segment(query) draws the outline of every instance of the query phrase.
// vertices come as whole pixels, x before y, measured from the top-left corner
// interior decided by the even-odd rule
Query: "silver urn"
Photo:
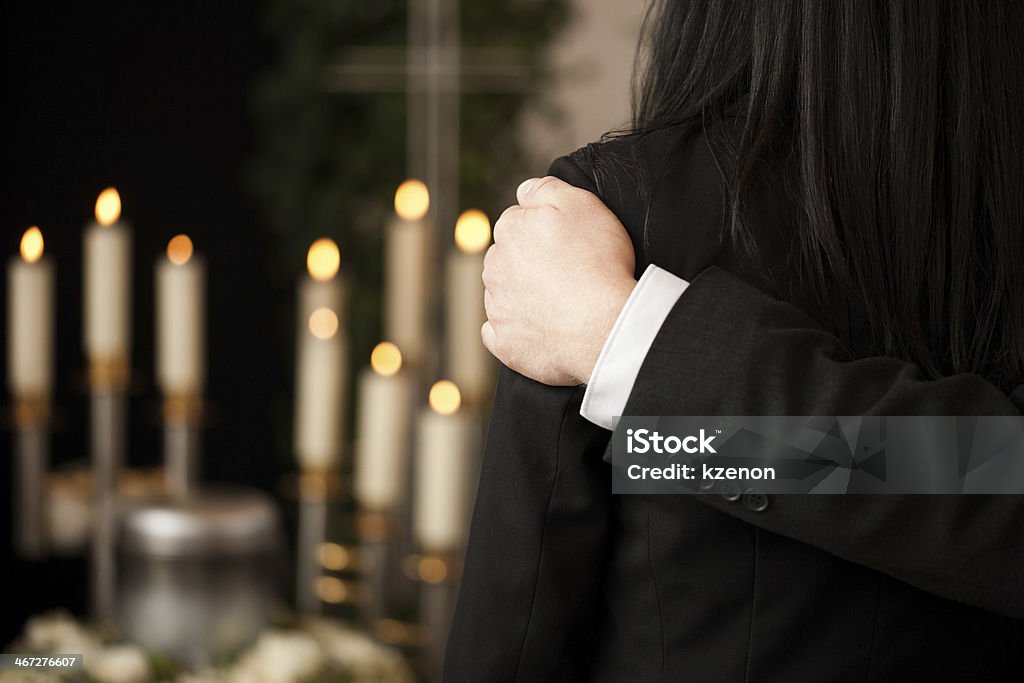
[[[164,498],[131,504],[122,514],[119,539],[117,625],[120,636],[152,651],[159,652],[190,668],[200,668],[221,662],[254,641],[279,607],[283,544],[278,510],[268,497],[256,491],[240,489],[212,489],[178,499]]]

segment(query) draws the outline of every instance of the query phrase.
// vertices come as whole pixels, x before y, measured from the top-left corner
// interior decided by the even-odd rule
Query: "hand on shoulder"
[[[635,256],[631,241],[620,221],[596,196],[552,176],[524,181],[517,190],[518,203],[505,210],[494,226],[494,242],[485,256],[483,275],[487,320],[481,331],[484,345],[505,365],[526,376],[552,386],[587,383],[608,336],[636,283],[634,278]]]

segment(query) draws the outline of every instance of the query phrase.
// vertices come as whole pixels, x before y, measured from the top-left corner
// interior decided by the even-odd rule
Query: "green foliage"
[[[290,348],[293,332],[294,283],[303,266],[306,248],[317,237],[330,236],[341,246],[343,271],[353,282],[349,306],[353,367],[362,366],[380,335],[381,305],[382,239],[395,187],[406,177],[405,119],[406,99],[403,93],[335,93],[325,88],[325,70],[349,47],[401,47],[406,41],[407,2],[403,0],[267,0],[264,23],[275,45],[275,65],[254,84],[251,106],[257,130],[257,151],[248,169],[246,182],[261,211],[262,227],[270,232],[274,249],[268,272],[277,289],[281,328],[273,335],[279,348]],[[517,117],[531,93],[465,94],[461,101],[460,196],[464,207],[480,207],[493,217],[513,199],[514,183],[523,176],[523,159],[515,129]],[[542,83],[544,48],[568,18],[567,0],[466,0],[460,7],[462,42],[467,47],[513,48],[527,57],[531,83]],[[276,450],[288,452],[286,437],[290,413],[283,398],[277,411],[282,427]]]

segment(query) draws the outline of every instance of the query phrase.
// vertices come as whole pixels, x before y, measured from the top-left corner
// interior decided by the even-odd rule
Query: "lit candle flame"
[[[186,264],[191,258],[193,254],[193,244],[190,238],[184,234],[175,235],[168,243],[167,248],[167,256],[171,263],[178,266]]]
[[[311,314],[308,323],[310,332],[318,339],[323,340],[327,340],[333,337],[337,332],[339,325],[338,317],[335,312],[325,307],[316,308]]]
[[[313,242],[307,253],[307,269],[310,275],[317,281],[329,281],[338,273],[340,265],[340,253],[337,244],[329,238],[320,238]]]
[[[20,242],[20,254],[24,262],[31,264],[37,262],[42,256],[44,249],[44,242],[42,234],[40,230],[37,226],[32,226],[24,232]]]
[[[111,187],[103,190],[97,199],[95,207],[95,216],[98,223],[104,226],[110,226],[119,219],[121,211],[121,200],[119,194],[115,188]]]
[[[455,230],[455,243],[460,250],[465,253],[480,253],[489,245],[491,236],[491,225],[486,215],[482,211],[471,209],[462,213],[457,220]]]
[[[404,220],[418,220],[424,217],[429,209],[430,201],[428,188],[422,181],[411,179],[403,182],[396,191],[394,199],[395,212]]]
[[[400,349],[393,343],[384,341],[376,345],[371,353],[370,361],[373,371],[380,375],[387,377],[395,374],[400,370],[402,363],[402,357]]]
[[[437,413],[441,415],[451,415],[458,411],[461,405],[461,397],[460,392],[457,386],[454,382],[447,380],[440,380],[434,384],[431,388],[428,401],[431,408]]]

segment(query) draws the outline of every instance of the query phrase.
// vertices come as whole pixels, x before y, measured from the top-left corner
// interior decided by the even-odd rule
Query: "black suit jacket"
[[[578,415],[584,389],[543,386],[503,367],[497,388],[459,601],[449,641],[445,673],[447,681],[568,681],[1000,679],[1021,677],[1024,663],[1024,563],[1024,504],[1019,497],[909,496],[777,496],[763,502],[712,495],[611,496],[610,468],[602,459],[610,435]],[[721,193],[719,176],[704,137],[681,141],[670,131],[591,146],[554,163],[550,173],[598,195],[623,221],[637,250],[637,274],[652,262],[693,282],[663,326],[644,364],[626,409],[626,414],[1020,414],[1016,403],[979,377],[961,376],[926,383],[912,365],[888,358],[865,358],[864,328],[837,294],[826,311],[777,269],[788,249],[790,211],[768,185],[750,212],[758,242],[757,263],[720,239]],[[647,213],[648,183],[660,167],[668,170]]]

